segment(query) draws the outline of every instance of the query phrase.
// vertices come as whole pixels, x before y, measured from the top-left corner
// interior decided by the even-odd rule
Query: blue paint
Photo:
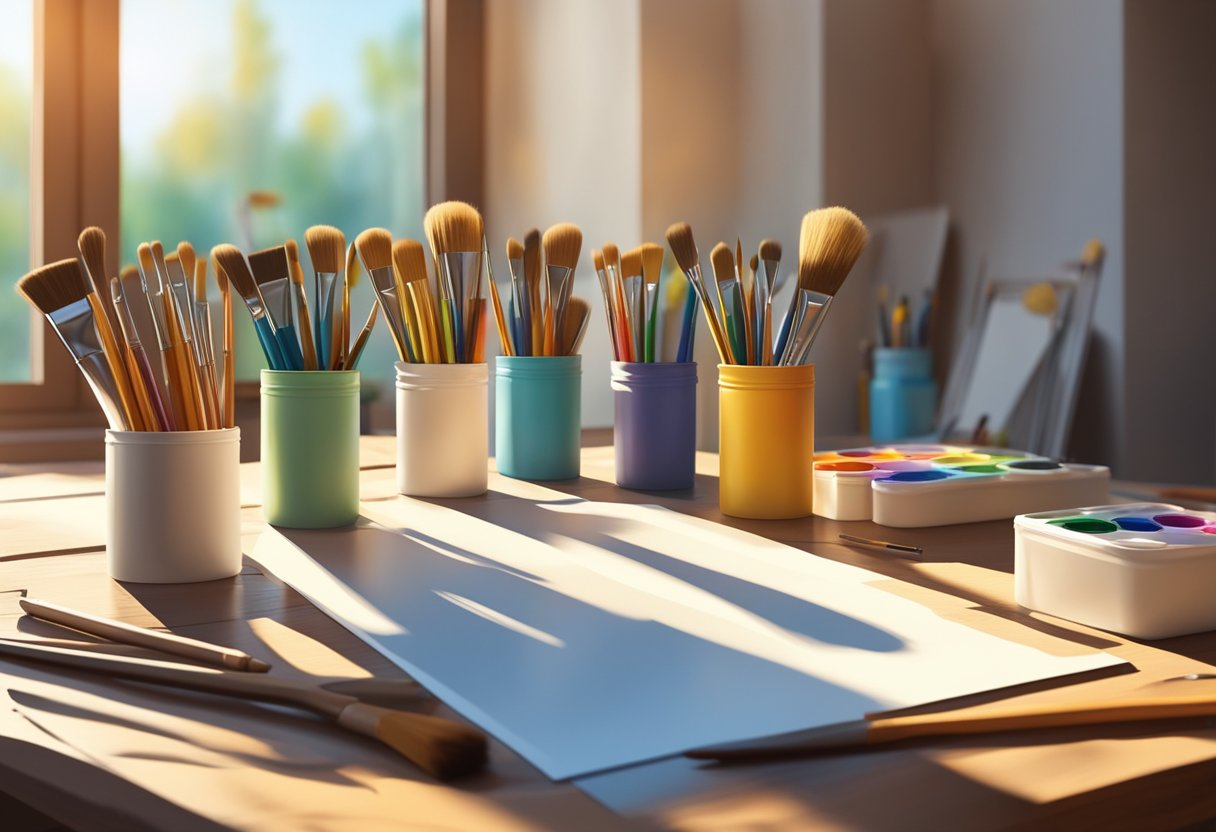
[[[1151,519],[1142,517],[1119,517],[1113,520],[1123,531],[1140,532],[1155,532],[1161,530],[1162,526]]]
[[[953,475],[945,471],[937,470],[929,470],[925,471],[910,471],[898,472],[880,481],[889,482],[927,482],[947,479]]]

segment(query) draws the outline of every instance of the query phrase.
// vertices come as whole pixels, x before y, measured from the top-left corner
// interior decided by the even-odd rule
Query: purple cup
[[[620,487],[642,490],[676,490],[693,488],[695,480],[696,395],[696,363],[690,362],[630,363],[613,361],[611,365],[611,385],[614,396],[614,436],[616,481]]]

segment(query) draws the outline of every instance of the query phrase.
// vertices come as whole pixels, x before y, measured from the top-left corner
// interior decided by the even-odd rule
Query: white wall
[[[1104,240],[1108,252],[1096,313],[1092,365],[1076,413],[1073,449],[1078,458],[1121,465],[1121,438],[1124,434],[1124,388],[1123,63],[1123,4],[1104,0],[933,0],[935,180],[937,200],[950,206],[957,244],[954,275],[965,295],[959,308],[968,309],[981,259],[986,257],[990,277],[1027,277],[1057,274],[1061,263],[1078,256],[1088,238]]]

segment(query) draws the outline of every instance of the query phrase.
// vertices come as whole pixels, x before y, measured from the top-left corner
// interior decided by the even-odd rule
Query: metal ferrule
[[[795,314],[787,341],[779,362],[779,366],[799,366],[809,357],[810,348],[825,316],[826,307],[831,302],[832,296],[803,289],[797,295]]]
[[[173,299],[179,326],[184,342],[191,343],[194,337],[194,329],[191,311],[193,305],[192,294],[187,284],[185,275],[179,263],[175,261],[171,264],[167,264],[169,286]]]
[[[530,333],[531,312],[530,299],[522,278],[524,268],[522,259],[509,260],[509,268],[511,280],[512,297],[515,301],[515,314],[521,333]],[[521,351],[520,355],[528,355],[530,351]],[[530,347],[530,334],[527,338]]]
[[[315,272],[314,277],[315,294],[317,306],[317,320],[328,322],[332,320],[334,313],[335,289],[337,284],[338,274],[331,272]]]
[[[258,285],[258,290],[272,325],[276,331],[280,328],[293,325],[292,302],[289,278],[284,277],[271,280]]]
[[[554,330],[556,338],[560,338],[563,330],[566,308],[572,287],[573,268],[553,265],[546,265],[548,287],[554,299],[552,303],[554,314]]]
[[[410,359],[409,340],[405,330],[404,316],[400,300],[397,294],[397,287],[395,273],[392,265],[368,271],[369,279],[375,289],[375,294],[403,362]]]
[[[116,379],[106,359],[95,324],[93,310],[86,297],[45,315],[85,376],[103,410],[112,429],[130,431],[131,427],[122,404]]]
[[[761,260],[755,280],[755,301],[753,305],[754,345],[758,362],[764,354],[764,322],[766,314],[771,317],[771,305],[779,264],[779,260]]]
[[[196,333],[195,347],[199,366],[209,366],[214,364],[214,346],[209,303],[205,301],[194,301],[194,321]]]
[[[641,361],[644,330],[644,321],[641,320],[642,289],[643,283],[641,275],[632,275],[624,279],[624,294],[629,313],[630,332],[628,334],[632,344],[635,360]]]
[[[112,299],[118,321],[125,340],[132,348],[141,346],[139,335],[131,311],[126,302],[122,284],[119,282],[112,287]]]
[[[169,331],[165,315],[165,307],[163,291],[158,284],[156,292],[150,291],[147,281],[147,276],[141,273],[141,280],[143,288],[143,293],[148,302],[159,349],[162,353],[169,348]]]
[[[447,252],[441,255],[439,263],[443,277],[441,284],[446,284],[446,289],[449,293],[448,299],[452,301],[460,300],[459,307],[462,311],[466,307],[463,302],[475,296],[474,292],[479,288],[482,259],[481,250],[472,252]]]

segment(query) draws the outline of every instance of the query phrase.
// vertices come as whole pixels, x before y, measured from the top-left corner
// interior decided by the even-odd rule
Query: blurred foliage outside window
[[[302,234],[310,224],[330,224],[342,229],[350,242],[365,228],[382,225],[396,236],[420,237],[423,208],[423,0],[310,0],[122,0],[120,77],[122,161],[121,191],[122,261],[133,262],[139,242],[160,239],[168,249],[187,239],[201,255],[220,242],[231,242],[248,251],[278,245],[290,236],[298,241],[311,306],[312,272]],[[384,327],[379,326],[359,366],[365,378],[391,389],[395,351]],[[239,377],[253,378],[265,364],[245,308],[234,296]],[[365,277],[352,293],[352,328],[357,334],[372,304],[371,292]],[[219,293],[209,272],[209,295],[216,304]]]
[[[4,23],[0,27],[0,382],[27,382],[31,380],[30,345],[31,308],[13,289],[17,280],[28,271],[30,263],[30,128],[33,60],[33,0],[4,0]]]

